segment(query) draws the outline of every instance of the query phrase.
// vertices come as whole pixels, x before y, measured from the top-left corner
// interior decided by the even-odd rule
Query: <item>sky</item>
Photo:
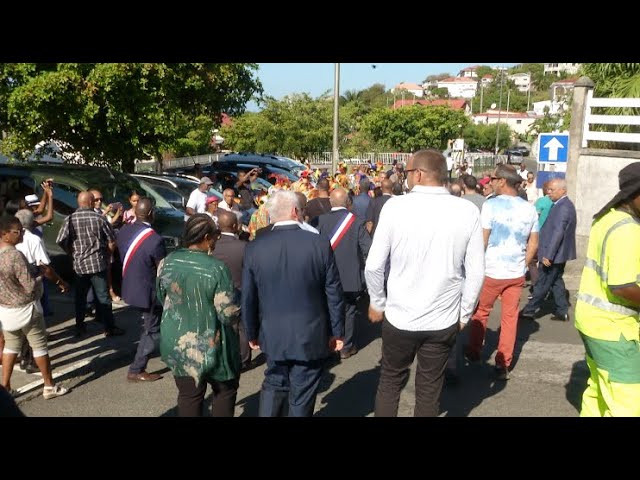
[[[388,90],[401,82],[421,84],[427,76],[443,73],[449,73],[454,76],[462,69],[469,66],[480,65],[496,66],[494,62],[471,62],[467,63],[383,63],[375,64],[375,69],[370,63],[340,63],[340,93],[350,90],[361,90],[369,87],[376,83],[383,83]],[[262,82],[265,94],[279,99],[291,93],[308,93],[315,98],[326,92],[332,92],[334,83],[334,63],[260,63],[257,76]],[[499,66],[511,67],[517,64],[511,63],[504,63]],[[253,103],[248,109],[255,112],[257,108]]]

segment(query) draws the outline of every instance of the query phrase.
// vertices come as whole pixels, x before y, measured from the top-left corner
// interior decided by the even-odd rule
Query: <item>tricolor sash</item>
[[[332,236],[330,240],[331,247],[335,251],[337,247],[341,241],[348,230],[355,221],[356,217],[350,211],[343,220],[337,227]]]
[[[132,257],[144,241],[151,236],[155,231],[151,228],[147,227],[140,231],[138,235],[134,239],[127,250],[126,254],[124,258],[123,265],[122,276],[124,277],[128,266]]]

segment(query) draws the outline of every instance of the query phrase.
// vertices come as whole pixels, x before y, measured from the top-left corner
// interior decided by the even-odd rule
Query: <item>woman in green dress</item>
[[[190,217],[185,225],[182,248],[168,255],[159,265],[157,279],[157,296],[163,307],[160,347],[162,359],[172,371],[178,390],[178,416],[200,416],[208,382],[214,391],[212,416],[233,417],[240,373],[240,357],[237,331],[234,327],[239,320],[239,307],[234,303],[232,278],[227,266],[207,253],[214,248],[220,233],[212,219],[207,214],[197,214]]]

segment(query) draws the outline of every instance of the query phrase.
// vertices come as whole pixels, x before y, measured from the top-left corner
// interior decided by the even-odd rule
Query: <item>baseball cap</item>
[[[478,181],[479,184],[484,187],[486,185],[490,182],[490,178],[489,177],[485,177]]]
[[[200,184],[204,184],[209,185],[213,184],[213,183],[210,178],[209,178],[205,176],[200,179]]]
[[[38,198],[37,195],[33,194],[29,194],[31,195],[26,195],[24,198],[26,203],[30,206],[39,205],[40,203]]]
[[[209,196],[206,200],[206,205],[208,205],[212,203],[218,203],[219,201],[219,199],[215,196]]]

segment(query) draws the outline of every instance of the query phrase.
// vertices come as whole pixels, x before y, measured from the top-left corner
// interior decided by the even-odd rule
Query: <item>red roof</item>
[[[396,100],[391,108],[399,108],[405,106],[417,105],[430,106],[447,106],[452,109],[459,110],[464,110],[464,109],[468,101],[461,99],[438,99],[432,100],[416,99],[415,101],[412,99]]]
[[[476,83],[477,81],[478,80],[472,78],[466,77],[450,77],[443,80],[439,80],[438,83]]]

